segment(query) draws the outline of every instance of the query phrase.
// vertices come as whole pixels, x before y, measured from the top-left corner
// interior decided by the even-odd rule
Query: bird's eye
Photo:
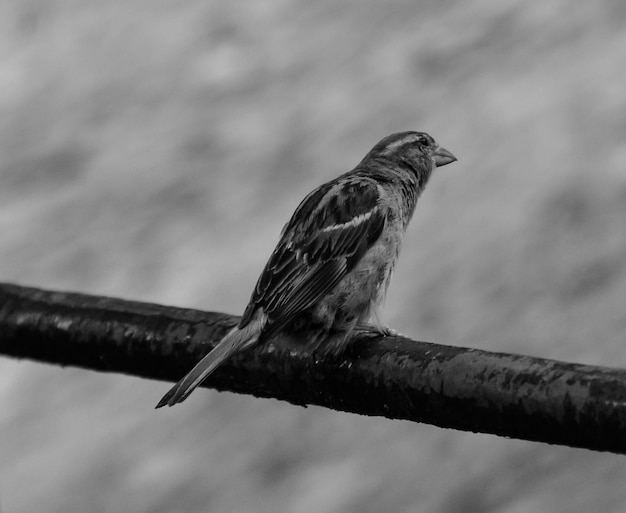
[[[430,142],[427,138],[421,137],[419,140],[419,144],[426,147],[430,146]]]

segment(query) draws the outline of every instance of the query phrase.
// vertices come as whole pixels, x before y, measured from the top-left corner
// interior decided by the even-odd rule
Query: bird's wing
[[[316,189],[304,199],[282,231],[280,240],[260,277],[239,326],[245,326],[260,307],[267,316],[268,324],[265,333],[269,336],[279,331],[297,315],[313,305],[330,292],[355,265],[380,236],[385,223],[385,213],[381,206],[379,188],[376,181],[362,177],[341,177]]]

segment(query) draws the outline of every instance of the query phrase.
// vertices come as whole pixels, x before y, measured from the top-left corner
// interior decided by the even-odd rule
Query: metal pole
[[[443,427],[603,451],[626,453],[626,371],[557,361],[414,341],[403,337],[382,337],[362,332],[357,336],[347,353],[338,358],[320,358],[303,350],[303,341],[280,341],[235,357],[208,379],[204,386],[262,397],[271,397],[302,405],[313,404],[355,413],[423,422]],[[48,291],[0,283],[0,353],[14,357],[175,382],[194,365],[238,320],[235,316],[79,294]],[[155,390],[155,403],[164,390]]]

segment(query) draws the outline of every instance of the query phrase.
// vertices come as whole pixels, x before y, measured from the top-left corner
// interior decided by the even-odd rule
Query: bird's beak
[[[442,147],[438,147],[433,154],[433,160],[436,166],[440,167],[453,162],[458,159],[449,151]]]

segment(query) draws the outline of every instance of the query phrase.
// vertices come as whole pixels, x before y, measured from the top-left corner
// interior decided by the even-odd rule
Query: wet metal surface
[[[273,397],[301,405],[314,404],[356,413],[417,421],[444,427],[626,454],[626,371],[414,341],[401,337],[380,337],[364,334],[359,336],[343,358],[319,358],[296,349],[301,342],[279,343],[240,355],[219,369],[203,386],[264,397]],[[15,357],[176,382],[237,322],[238,318],[229,315],[77,294],[54,292],[0,283],[0,353]]]

